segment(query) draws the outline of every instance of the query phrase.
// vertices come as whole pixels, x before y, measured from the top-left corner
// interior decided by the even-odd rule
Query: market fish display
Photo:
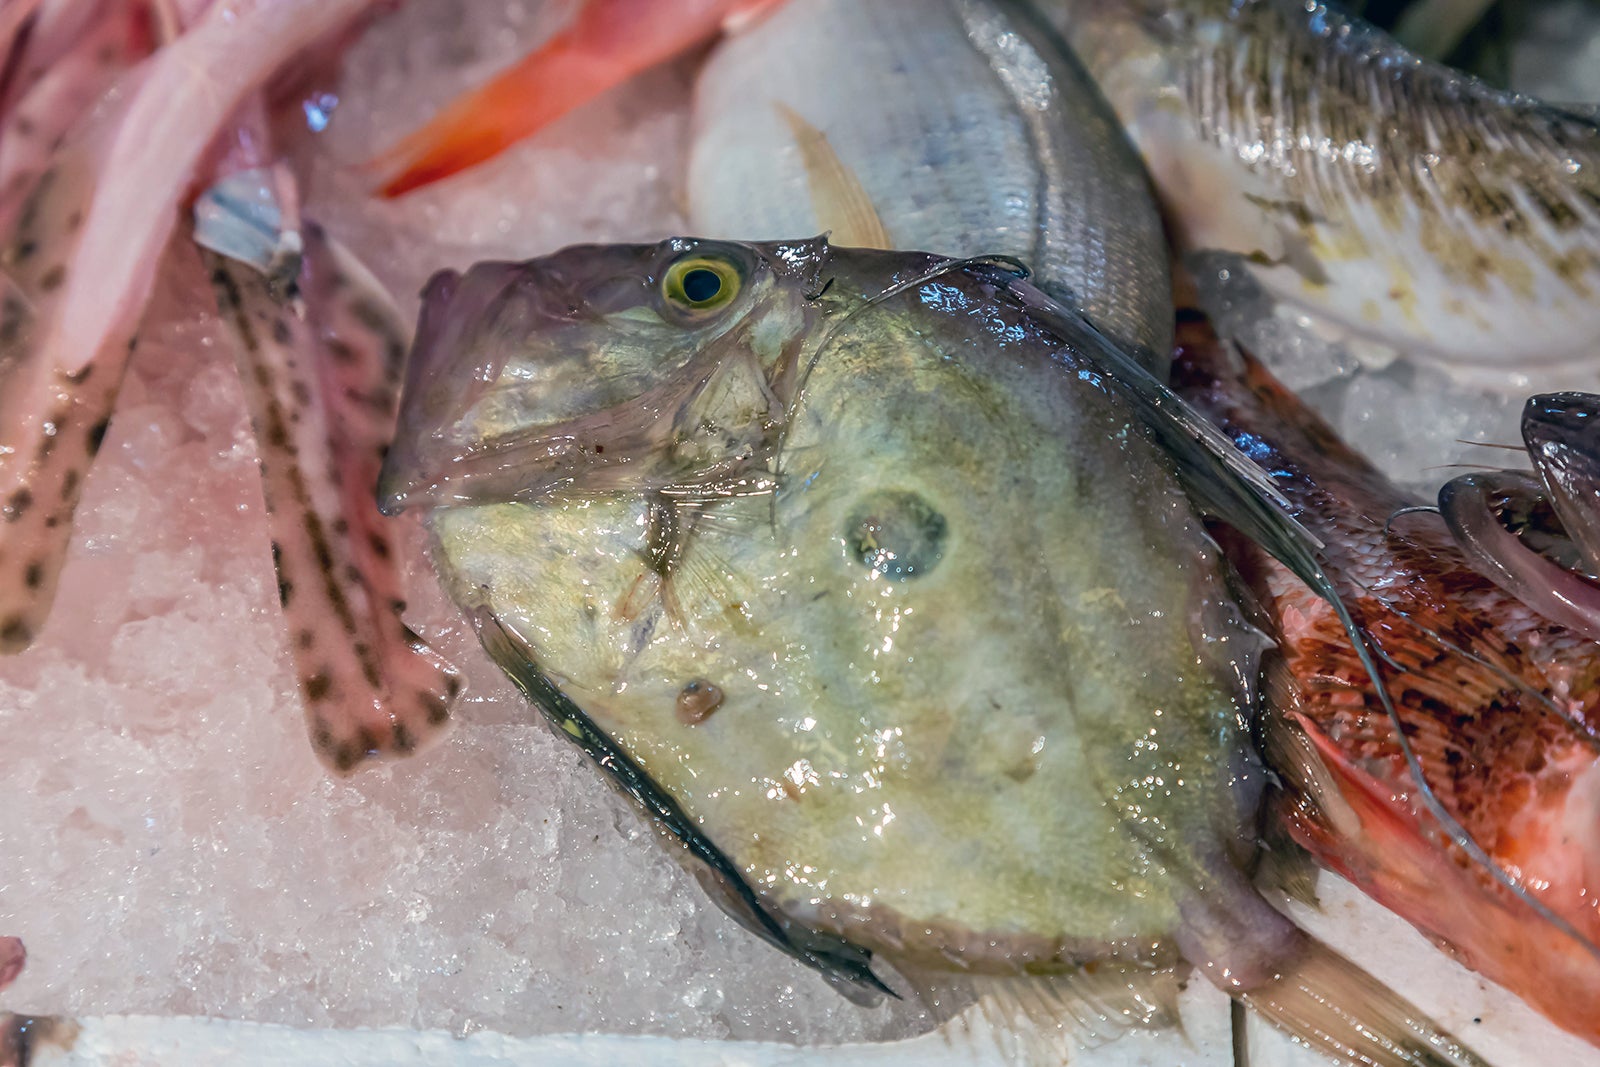
[[[191,236],[183,220],[198,183],[255,175],[273,219],[248,275],[219,260],[214,266],[224,319],[233,329],[262,452],[279,585],[315,748],[328,765],[345,772],[373,756],[410,752],[441,728],[460,685],[452,669],[400,622],[399,571],[371,496],[379,458],[392,424],[398,358],[404,330],[360,284],[319,244],[304,275],[296,180],[272,143],[266,87],[271,80],[337,38],[368,8],[368,1],[228,0],[171,5],[121,0],[74,0],[42,5],[0,25],[12,37],[0,70],[4,129],[0,176],[0,575],[0,651],[17,654],[30,646],[46,620],[71,536],[73,513],[109,424],[146,305],[160,273],[185,260],[168,243]],[[201,239],[229,214],[225,209],[201,223]]]
[[[1350,332],[1462,371],[1518,371],[1590,362],[1600,318],[1600,131],[1590,119],[1490,87],[1451,68],[1414,57],[1383,33],[1322,3],[1293,0],[1038,0],[1080,55],[1143,155],[1184,248],[1234,251],[1272,294]]]
[[[1208,543],[1179,484],[1246,468],[1191,440],[1175,399],[1103,340],[1000,262],[833,248],[820,239],[767,246],[678,239],[653,246],[582,246],[526,263],[486,263],[430,282],[381,494],[387,508],[428,507],[448,582],[494,656],[532,700],[681,841],[738,918],[847,988],[880,989],[872,952],[910,973],[1065,976],[1089,960],[1114,960],[1137,992],[1182,958],[1281,1026],[1339,1056],[1379,1064],[1476,1063],[1475,1057],[1265,903],[1247,879],[1261,780],[1238,703],[1257,644],[1228,602]]]
[[[1367,671],[1328,604],[1245,539],[1224,542],[1230,557],[1264,608],[1279,648],[1266,659],[1267,734],[1270,760],[1294,787],[1287,812],[1294,835],[1314,856],[1444,945],[1456,958],[1515,992],[1562,1027],[1600,1044],[1600,915],[1594,895],[1600,873],[1600,649],[1594,635],[1567,623],[1557,608],[1593,609],[1596,592],[1572,543],[1593,537],[1597,516],[1593,470],[1580,460],[1600,446],[1591,418],[1595,397],[1534,398],[1525,425],[1539,465],[1574,491],[1556,520],[1536,481],[1524,473],[1482,488],[1476,520],[1464,486],[1442,496],[1443,518],[1394,486],[1258,365],[1218,341],[1198,314],[1181,321],[1174,387],[1270,469],[1303,523],[1324,542],[1324,567],[1381,659],[1384,686],[1406,734],[1402,744]],[[1547,586],[1497,582],[1496,568],[1524,572],[1538,564]],[[1430,808],[1430,796],[1484,854],[1480,856]]]

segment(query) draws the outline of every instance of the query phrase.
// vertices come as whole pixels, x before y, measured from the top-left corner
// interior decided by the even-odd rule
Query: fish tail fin
[[[1302,952],[1267,981],[1237,997],[1278,1028],[1340,1062],[1375,1067],[1487,1067],[1486,1061],[1419,1009],[1352,962],[1316,940],[1307,938]]]
[[[570,26],[484,85],[456,99],[430,121],[367,164],[367,169],[382,176],[380,195],[392,198],[452,175],[491,158],[597,96],[713,36],[726,19],[762,6],[751,2],[692,5],[695,11],[684,11],[683,3],[663,2],[643,6],[635,0],[587,0]]]

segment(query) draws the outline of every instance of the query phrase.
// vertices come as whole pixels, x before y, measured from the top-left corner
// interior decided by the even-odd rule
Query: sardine
[[[1181,954],[1222,988],[1333,1055],[1379,1064],[1478,1063],[1474,1055],[1268,906],[1246,878],[1262,777],[1248,741],[1242,698],[1255,638],[1232,612],[1211,548],[1178,481],[1224,493],[1229,460],[1178,446],[1192,431],[1177,399],[1004,262],[833,248],[821,240],[759,245],[676,239],[656,246],[583,246],[525,263],[486,263],[430,282],[381,493],[385,508],[428,507],[443,571],[490,652],[539,708],[681,842],[737,918],[849,989],[884,988],[869,960],[879,953],[905,972],[1048,978],[1100,958],[1130,969],[1134,993]]]
[[[1084,60],[1148,164],[1182,247],[1237,252],[1271,294],[1346,330],[1463,371],[1502,371],[1591,361],[1600,312],[1600,132],[1591,119],[1490,87],[1453,69],[1413,56],[1380,31],[1325,4],[1281,0],[1037,0]]]

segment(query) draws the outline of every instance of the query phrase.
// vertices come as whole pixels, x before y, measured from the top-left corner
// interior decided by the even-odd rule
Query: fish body
[[[1279,647],[1266,669],[1271,762],[1294,786],[1285,809],[1294,835],[1314,856],[1434,938],[1464,963],[1509,988],[1569,1031],[1600,1042],[1600,917],[1594,901],[1600,866],[1600,643],[1543,615],[1483,574],[1441,519],[1389,482],[1253,361],[1241,362],[1196,315],[1180,323],[1175,388],[1271,470],[1301,521],[1326,544],[1324,567],[1381,658],[1383,680],[1432,795],[1502,870],[1512,886],[1473,859],[1430,811],[1367,673],[1328,604],[1242,539],[1223,543],[1260,603]]]
[[[1060,39],[1023,4],[987,0],[935,0],[919,3],[810,0],[786,4],[757,26],[726,40],[709,56],[696,82],[688,189],[689,218],[697,233],[740,239],[832,231],[834,244],[863,244],[848,228],[804,139],[808,130],[825,140],[825,150],[854,179],[882,225],[882,246],[931,250],[953,256],[1009,254],[1028,264],[1038,287],[1087,315],[1107,335],[1155,369],[1170,355],[1171,299],[1165,235],[1142,164],[1103,97]]]
[[[452,594],[476,617],[486,646],[559,728],[577,740],[735,891],[741,915],[767,915],[768,936],[842,982],[873,987],[865,956],[877,952],[903,968],[1013,977],[1069,974],[1095,958],[1156,970],[1181,956],[1291,1030],[1371,1051],[1375,1064],[1477,1062],[1446,1036],[1424,1053],[1371,1014],[1388,996],[1269,907],[1246,879],[1261,780],[1238,698],[1255,642],[1227,605],[1212,552],[1165,452],[1133,415],[1113,372],[1089,359],[1062,311],[1000,263],[830,247],[820,240],[769,246],[675,239],[657,246],[576,247],[526,264],[489,263],[430,282],[381,494],[386,507],[427,506]],[[1368,1028],[1361,1037],[1315,1007],[1332,1000]]]
[[[1144,156],[1181,246],[1235,252],[1273,295],[1345,330],[1469,374],[1590,362],[1600,308],[1600,131],[1591,119],[1493,88],[1450,68],[1414,56],[1380,31],[1325,4],[1291,0],[1047,0],[1038,4],[1070,40]]]

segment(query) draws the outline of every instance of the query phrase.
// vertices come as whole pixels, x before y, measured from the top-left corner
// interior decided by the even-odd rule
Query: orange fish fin
[[[368,164],[368,169],[386,175],[379,190],[384,197],[395,197],[452,175],[491,158],[602,93],[714,36],[731,17],[757,14],[776,0],[707,2],[647,0],[588,0],[571,25],[482,87],[455,100],[429,122]]]

